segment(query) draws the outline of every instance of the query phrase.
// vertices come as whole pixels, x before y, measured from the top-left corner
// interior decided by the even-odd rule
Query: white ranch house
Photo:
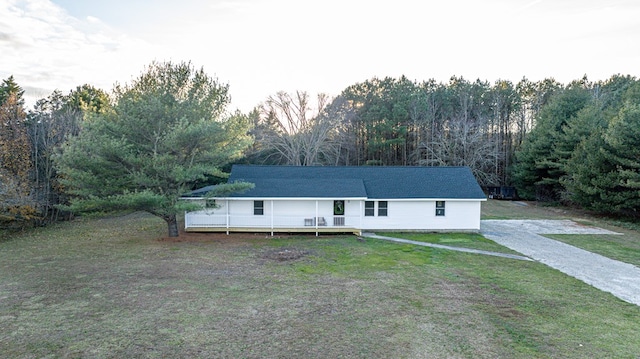
[[[185,230],[192,232],[307,232],[313,233],[379,231],[479,231],[481,204],[487,198],[468,167],[376,167],[268,166],[234,165],[231,171],[229,182],[243,181],[255,184],[254,189],[224,197],[208,198],[206,194],[213,188],[207,187],[191,192],[184,200],[204,201],[208,208],[185,214]]]

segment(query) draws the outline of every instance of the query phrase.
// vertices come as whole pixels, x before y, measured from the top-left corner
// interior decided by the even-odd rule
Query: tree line
[[[304,165],[352,165],[469,166],[482,186],[515,186],[521,198],[540,201],[559,202],[609,214],[637,217],[640,203],[640,82],[630,75],[615,75],[608,79],[594,82],[585,77],[564,85],[552,79],[535,82],[524,79],[516,84],[507,81],[485,82],[453,77],[447,83],[411,81],[404,77],[398,78],[373,79],[350,86],[331,101],[321,94],[316,110],[312,113],[308,93],[280,93],[269,98],[252,116],[254,124],[252,132],[256,140],[247,160],[252,163]],[[296,129],[289,123],[304,124]]]
[[[0,84],[0,224],[5,225],[42,224],[64,218],[74,211],[128,208],[149,210],[171,224],[182,208],[177,199],[184,191],[215,182],[223,181],[230,162],[295,165],[406,166],[469,166],[482,186],[516,186],[522,198],[565,202],[604,212],[633,215],[638,208],[640,183],[638,147],[640,123],[640,84],[631,76],[616,75],[605,81],[590,82],[586,77],[564,85],[552,79],[490,82],[453,77],[447,82],[413,81],[406,78],[375,78],[349,86],[334,98],[322,93],[314,98],[304,91],[273,94],[248,114],[229,111],[228,87],[188,64],[153,63],[131,84],[116,87],[111,94],[85,84],[64,95],[58,90],[37,102],[31,111],[24,110],[23,91],[11,76]]]
[[[630,76],[614,76],[603,82],[575,81],[558,92],[540,112],[536,120],[536,125],[528,135],[517,152],[513,173],[514,182],[523,197],[547,201],[559,201],[578,205],[584,208],[604,213],[637,218],[640,210],[640,81]]]
[[[31,111],[27,112],[24,107],[23,91],[11,75],[0,84],[0,227],[10,227],[30,225],[40,225],[67,217],[71,213],[61,210],[58,205],[68,202],[68,195],[62,185],[53,160],[56,153],[69,138],[78,135],[83,121],[92,113],[103,113],[110,107],[109,96],[103,91],[88,85],[80,86],[65,96],[59,91],[54,91],[49,97],[38,100]]]
[[[536,82],[524,79],[515,85],[509,81],[497,81],[493,84],[479,80],[471,82],[460,77],[452,77],[448,83],[439,83],[434,80],[418,82],[403,78],[372,79],[350,86],[329,102],[327,95],[320,95],[316,104],[311,103],[310,97],[305,91],[294,94],[280,93],[270,97],[252,115],[254,124],[252,133],[256,141],[247,161],[267,164],[322,165],[447,166],[470,166],[482,186],[508,185],[512,182],[511,169],[516,151],[533,127],[539,112],[563,86],[552,79]]]

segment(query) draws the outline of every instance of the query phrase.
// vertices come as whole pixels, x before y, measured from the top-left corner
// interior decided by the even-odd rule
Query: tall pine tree
[[[180,196],[209,175],[226,176],[220,168],[241,156],[243,150],[251,144],[247,134],[249,121],[242,115],[226,116],[224,110],[229,101],[228,86],[220,84],[200,70],[196,70],[188,63],[154,63],[130,85],[116,87],[116,103],[113,110],[88,122],[78,137],[71,140],[58,161],[59,168],[71,193],[76,196],[70,208],[77,211],[96,211],[125,209],[146,211],[161,218],[167,223],[169,236],[178,236],[176,215],[190,209],[195,209],[194,204],[179,200]],[[228,190],[248,188],[248,184],[230,184]]]

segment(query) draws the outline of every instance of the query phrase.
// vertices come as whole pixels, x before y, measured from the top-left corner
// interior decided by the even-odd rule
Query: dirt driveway
[[[487,238],[593,286],[599,289],[610,293],[623,300],[640,306],[640,268],[630,264],[610,259],[606,257],[557,241],[544,237],[540,234],[616,234],[610,231],[599,228],[581,225],[569,220],[482,220],[481,225],[481,233]]]

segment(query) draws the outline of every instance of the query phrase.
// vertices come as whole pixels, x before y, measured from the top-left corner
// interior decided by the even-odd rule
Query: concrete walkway
[[[362,233],[362,237],[366,237],[380,239],[401,243],[411,244],[421,246],[443,249],[456,251],[470,253],[494,256],[506,258],[530,261],[533,260],[527,257],[511,254],[495,252],[473,249],[458,247],[448,246],[423,242],[391,237],[377,235],[373,233]]]
[[[485,237],[578,279],[599,289],[610,293],[623,300],[640,306],[640,268],[630,264],[618,261],[557,241],[544,237],[539,234],[617,234],[603,229],[581,225],[568,220],[482,220],[481,225],[481,232]]]

